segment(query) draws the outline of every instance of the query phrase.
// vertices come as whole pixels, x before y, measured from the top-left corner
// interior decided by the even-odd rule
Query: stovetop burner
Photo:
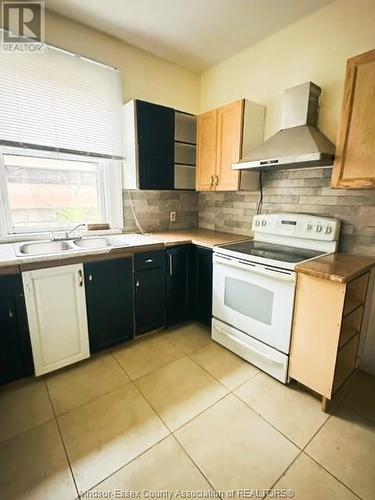
[[[325,252],[314,250],[298,248],[284,245],[275,244],[253,240],[250,240],[221,246],[222,249],[228,250],[250,256],[261,257],[266,259],[295,264],[324,254]]]

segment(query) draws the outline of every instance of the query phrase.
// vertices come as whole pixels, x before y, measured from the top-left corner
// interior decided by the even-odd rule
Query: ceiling
[[[333,0],[92,0],[88,1],[76,0],[46,0],[47,9],[78,21],[98,30],[109,34],[156,55],[195,71],[202,71],[218,63],[331,2]]]

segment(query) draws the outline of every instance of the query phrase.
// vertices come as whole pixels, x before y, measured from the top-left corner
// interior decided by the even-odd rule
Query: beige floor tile
[[[276,489],[291,490],[296,494],[292,497],[296,500],[354,500],[358,498],[331,475],[303,453],[302,453],[292,465],[286,473],[273,488]]]
[[[164,440],[104,481],[92,490],[96,492],[112,492],[118,490],[148,490],[159,491],[166,490],[176,492],[176,490],[212,490],[209,484],[172,435]]]
[[[136,381],[136,383],[146,398],[170,429],[174,430],[182,425],[225,395],[229,391],[189,358],[185,357],[174,362]]]
[[[157,415],[153,411],[133,384],[129,383],[110,393],[102,396],[87,404],[69,412],[59,417],[59,423],[77,484],[80,490],[86,490],[94,486],[166,436],[168,431]]]
[[[167,338],[181,349],[184,353],[189,354],[207,345],[212,343],[210,329],[202,324],[196,323],[191,323],[187,324],[184,324],[180,326],[169,328],[166,333]]]
[[[175,434],[184,448],[216,490],[268,488],[272,485],[297,455],[299,451],[296,447],[234,395],[230,394],[180,429]]]
[[[287,386],[281,383],[264,373],[259,373],[235,391],[238,396],[279,430],[296,444],[300,447],[304,447],[318,429],[327,419],[329,415],[323,412],[321,408],[321,401],[299,387],[295,384],[290,384]]]
[[[77,407],[90,401],[101,395],[111,391],[130,381],[129,378],[124,372],[111,354],[97,356],[78,364],[73,365],[65,369],[46,378],[46,382],[55,412],[59,415]]]
[[[349,395],[345,400],[344,405],[349,407],[361,415],[367,418],[371,419],[375,421],[375,377],[368,374],[364,374],[360,381],[358,382]]]
[[[0,442],[4,441],[51,419],[54,417],[52,408],[49,399],[46,387],[43,380],[32,379],[28,379],[0,388]]]
[[[114,350],[114,355],[127,372],[130,377],[134,380],[151,372],[183,356],[183,353],[172,343],[168,341],[164,333],[161,334],[151,335],[140,339],[135,342]]]
[[[57,426],[55,421],[50,421],[34,429],[28,431],[0,445],[0,498],[10,500],[67,500],[76,498],[77,494]]]
[[[233,390],[248,380],[260,371],[257,368],[231,352],[217,343],[213,342],[196,351],[191,354],[192,359],[195,361],[230,390]]]
[[[375,477],[374,470],[375,448],[375,423],[356,414],[347,408],[341,407],[335,415],[330,418],[306,449],[306,453],[311,456],[320,464],[362,498],[369,499],[375,499]]]

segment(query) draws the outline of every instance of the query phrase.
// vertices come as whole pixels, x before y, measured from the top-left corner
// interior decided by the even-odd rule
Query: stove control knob
[[[258,220],[255,221],[255,226],[259,226],[260,225],[260,221]]]
[[[321,232],[323,228],[322,227],[321,225],[317,225],[316,228],[316,232]]]
[[[267,223],[266,222],[264,219],[262,222],[262,226],[265,227]]]
[[[327,234],[330,234],[332,232],[332,228],[331,226],[327,226],[325,230],[326,235]]]
[[[307,231],[311,231],[313,228],[312,224],[307,224]]]

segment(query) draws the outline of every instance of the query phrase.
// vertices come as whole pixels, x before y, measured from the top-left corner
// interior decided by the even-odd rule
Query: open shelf
[[[339,350],[345,346],[347,342],[351,340],[353,337],[359,333],[358,330],[353,327],[345,325],[343,325],[341,331],[339,343]]]
[[[196,147],[196,143],[194,142],[192,142],[180,140],[175,139],[175,143],[189,146]]]
[[[357,309],[362,306],[363,306],[363,302],[362,302],[358,300],[351,299],[347,299],[345,302],[344,308],[343,315],[344,318],[348,316]]]

